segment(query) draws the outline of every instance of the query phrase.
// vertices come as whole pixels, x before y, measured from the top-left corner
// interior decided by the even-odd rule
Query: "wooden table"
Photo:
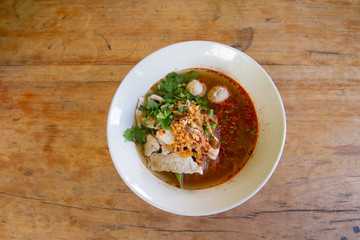
[[[191,1],[84,1],[2,0],[0,7],[0,239],[7,239],[342,239],[360,239],[360,13],[359,0],[327,1]],[[139,61],[150,53],[167,45],[186,40],[207,40],[220,42],[242,50],[261,64],[270,75],[278,88],[285,106],[287,118],[287,138],[282,158],[271,179],[259,193],[242,205],[224,213],[202,217],[187,217],[174,215],[157,209],[137,197],[120,178],[109,155],[106,136],[107,113],[114,93],[128,71]]]

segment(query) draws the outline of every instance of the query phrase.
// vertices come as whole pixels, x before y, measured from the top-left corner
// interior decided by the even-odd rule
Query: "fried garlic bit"
[[[196,102],[187,100],[185,104],[178,102],[179,109],[180,107],[184,107],[187,109],[181,113],[175,112],[176,117],[171,124],[170,127],[175,139],[173,144],[170,146],[170,150],[178,154],[182,157],[186,157],[193,156],[198,163],[201,163],[205,158],[205,157],[210,155],[212,148],[209,143],[209,137],[204,131],[204,127],[210,126],[210,123],[216,123],[216,119],[211,116],[207,114],[202,113],[200,108],[196,104]]]

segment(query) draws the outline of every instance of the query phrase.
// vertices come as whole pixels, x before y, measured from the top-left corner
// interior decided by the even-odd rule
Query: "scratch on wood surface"
[[[48,51],[49,50],[52,48],[53,44],[52,42],[48,47]]]
[[[281,208],[288,208],[287,203],[285,202],[279,201],[278,203]]]
[[[88,205],[84,207],[86,207],[91,208],[104,210],[117,211],[127,212],[140,213],[146,213],[143,211],[129,210],[117,208],[107,208],[103,207],[91,206]]]
[[[265,211],[261,211],[252,213],[242,216],[233,216],[219,217],[213,216],[215,217],[210,216],[207,218],[216,219],[236,219],[247,218],[256,217],[263,214],[269,214],[288,213],[294,212],[307,213],[344,213],[359,212],[360,210],[356,209],[308,209],[286,209],[284,210]]]
[[[308,50],[308,53],[312,54],[313,53],[320,54],[335,55],[341,55],[341,53],[335,52],[322,51],[312,50]]]
[[[20,198],[26,199],[33,200],[41,201],[42,204],[52,205],[61,207],[78,209],[81,210],[85,210],[85,208],[89,208],[105,210],[118,211],[126,212],[141,213],[147,213],[143,211],[129,210],[122,209],[116,208],[106,208],[102,207],[92,206],[87,205],[82,207],[69,205],[45,201],[45,199],[38,198],[25,196],[14,194],[4,192],[0,192],[0,194],[7,196],[15,197]]]
[[[44,201],[40,203],[51,205],[58,206],[62,207],[71,208],[77,209],[84,210],[84,208],[72,206],[70,205],[59,204],[57,203],[47,202]]]
[[[347,198],[352,196],[354,194],[350,192],[346,192],[348,193],[338,193],[334,195],[338,197],[343,197]]]
[[[110,52],[112,50],[111,47],[111,46],[106,38],[100,34],[98,34],[105,42]]]
[[[330,224],[338,223],[351,222],[360,221],[360,218],[353,218],[351,219],[334,220],[332,220],[331,219]]]
[[[319,231],[323,232],[336,230],[338,228],[325,228],[323,229],[322,229]]]
[[[4,192],[0,192],[0,194],[8,196],[16,197],[26,199],[35,200],[42,201],[45,199],[30,197],[25,196],[14,194]]]
[[[166,229],[154,227],[150,227],[143,224],[143,225],[122,224],[121,224],[101,224],[96,227],[113,231],[121,230],[127,228],[127,227],[134,228],[148,229],[160,232],[165,232],[180,233],[184,233],[188,232],[193,233],[203,233],[201,232],[209,233],[207,232],[216,233],[222,233],[233,232],[237,232],[239,231],[225,230],[217,230],[209,229],[199,230],[189,229],[179,230],[175,229],[175,230],[170,229]]]

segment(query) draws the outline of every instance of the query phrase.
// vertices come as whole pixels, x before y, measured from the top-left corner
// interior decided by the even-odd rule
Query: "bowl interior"
[[[109,149],[112,159],[117,170],[124,181],[139,197],[156,207],[175,214],[196,216],[213,214],[230,209],[244,202],[253,196],[267,181],[276,167],[281,155],[285,140],[286,124],[284,108],[279,94],[272,80],[262,67],[247,55],[231,47],[218,43],[203,41],[191,41],[171,45],[157,51],[145,58],[134,67],[123,80],[114,97],[109,111],[107,131]],[[216,187],[199,190],[182,190],[169,185],[158,179],[144,166],[137,153],[134,143],[124,141],[122,134],[127,128],[131,127],[134,121],[134,113],[138,96],[142,96],[153,84],[170,72],[189,68],[207,68],[219,71],[238,81],[247,92],[253,101],[257,114],[259,127],[257,144],[249,161],[239,173],[229,181]]]

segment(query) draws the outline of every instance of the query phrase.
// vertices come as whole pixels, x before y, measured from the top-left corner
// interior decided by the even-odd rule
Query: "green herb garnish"
[[[178,110],[176,112],[180,114],[184,112],[186,109],[186,107],[180,106],[178,106]]]
[[[197,102],[201,109],[206,109],[206,105],[208,104],[208,100],[205,96],[204,98],[194,96],[187,91],[186,88],[187,83],[194,79],[196,79],[199,75],[197,71],[191,71],[183,74],[179,74],[175,72],[172,72],[166,75],[165,79],[154,86],[153,93],[163,98],[161,102],[149,99],[149,92],[145,96],[144,103],[138,108],[145,113],[145,118],[140,121],[141,128],[133,127],[126,130],[123,135],[126,140],[134,142],[138,144],[144,144],[146,141],[146,135],[152,131],[146,128],[146,121],[151,118],[154,118],[156,124],[160,123],[162,129],[169,130],[171,122],[174,118],[173,109],[179,101],[184,103],[188,100]],[[187,110],[185,106],[177,105],[176,112],[180,114]],[[213,112],[211,110],[209,115],[213,116]]]
[[[144,128],[134,127],[126,129],[123,135],[126,140],[134,142],[137,144],[144,144],[146,141],[146,137],[151,131],[150,129]]]
[[[181,75],[183,77],[184,81],[189,82],[194,79],[196,79],[199,75],[200,74],[196,71],[192,70],[192,71],[185,73]]]
[[[183,173],[175,173],[175,175],[177,179],[181,189],[182,187],[183,189]]]
[[[131,128],[127,128],[129,129],[126,129],[123,135],[123,136],[126,140],[134,142],[132,129]]]

